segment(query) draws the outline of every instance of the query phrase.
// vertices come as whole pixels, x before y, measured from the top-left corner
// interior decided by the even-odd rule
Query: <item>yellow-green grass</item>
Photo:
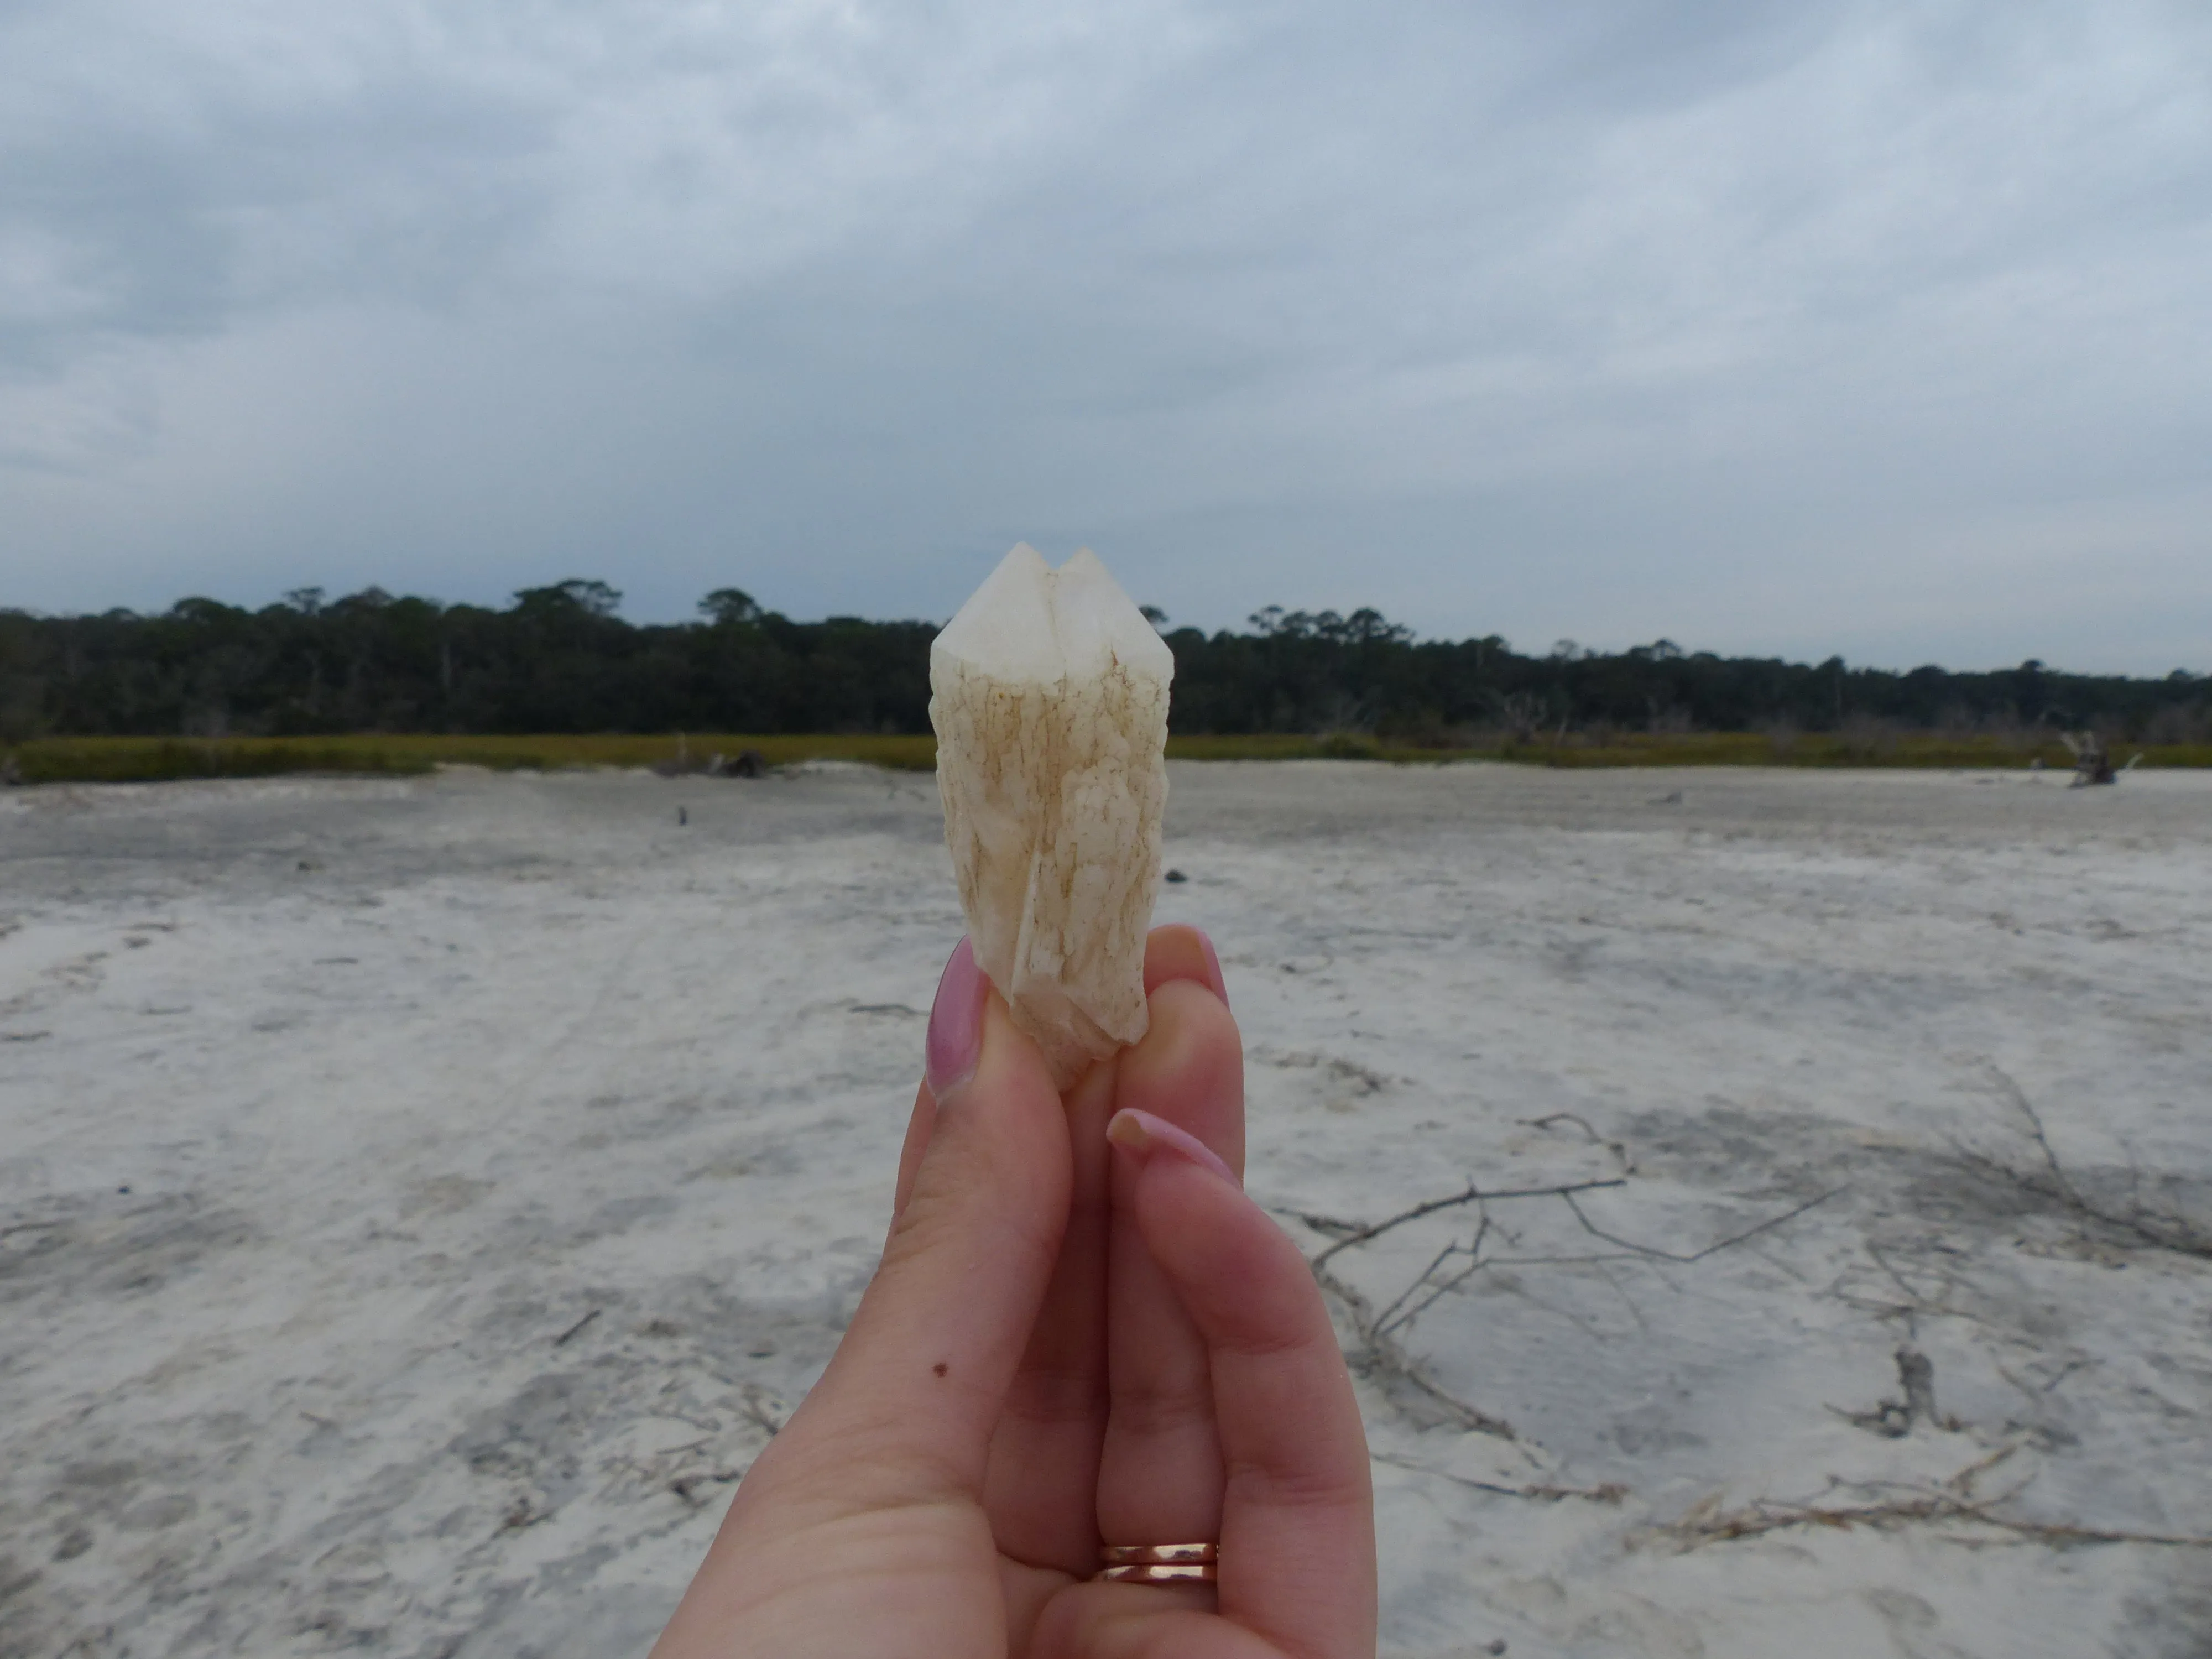
[[[1593,735],[1570,734],[1557,744],[1542,738],[1487,751],[1492,757],[1564,767],[1672,766],[1773,766],[1819,768],[2022,769],[2039,760],[2045,767],[2071,770],[2073,754],[2054,736],[2039,741],[1984,735],[1884,732],[1869,734],[1826,732],[1783,735],[1739,732]],[[2212,744],[2119,744],[2112,750],[2114,763],[2123,765],[2139,752],[2142,767],[2212,767]]]
[[[23,781],[140,781],[193,777],[256,776],[301,772],[404,775],[424,773],[441,765],[471,765],[501,770],[683,764],[703,765],[717,752],[731,757],[754,748],[773,766],[811,759],[849,760],[905,769],[933,769],[935,740],[928,736],[814,735],[811,736],[559,734],[535,735],[349,734],[332,737],[194,738],[112,737],[35,739],[12,751]]]
[[[1170,738],[1167,752],[1175,758],[1229,760],[1354,757],[1410,764],[1481,759],[1566,768],[1689,766],[1774,766],[1824,768],[2023,769],[2039,759],[2046,768],[2072,769],[2073,756],[2056,738],[2039,743],[1981,736],[1903,732],[1863,735],[1808,733],[1784,736],[1741,732],[1662,734],[1571,732],[1555,741],[1548,737],[1462,746],[1419,744],[1354,732],[1339,732],[1317,737],[1288,734]],[[2123,763],[2140,750],[2143,767],[2212,767],[2212,744],[2121,745],[2114,750],[2115,763]]]
[[[140,781],[193,777],[255,776],[302,772],[410,775],[453,764],[507,769],[703,765],[712,755],[755,749],[773,766],[813,759],[854,761],[902,769],[928,770],[934,766],[934,739],[927,735],[500,735],[362,734],[308,738],[90,738],[35,739],[10,750],[23,782]],[[2070,769],[2072,757],[2056,741],[2033,745],[1991,738],[1905,732],[1865,737],[1812,732],[1783,738],[1753,733],[1589,735],[1474,746],[1421,746],[1356,733],[1175,737],[1168,743],[1170,757],[1193,760],[1363,759],[1423,764],[1482,758],[1555,767],[1711,766],[2022,768],[2039,757],[2047,768]],[[2144,767],[2212,767],[2212,744],[2142,746]],[[2136,749],[2123,744],[2114,757],[2124,763]]]

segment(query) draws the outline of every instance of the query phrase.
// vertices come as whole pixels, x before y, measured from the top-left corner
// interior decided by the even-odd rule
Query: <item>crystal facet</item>
[[[1016,1024],[1037,1042],[1060,1089],[1067,1088],[1094,1062],[1144,1036],[1148,1018],[1143,981],[1144,947],[1160,874],[1162,815],[1167,787],[1164,754],[1173,657],[1153,628],[1087,549],[1055,572],[1025,543],[1014,548],[933,642],[930,704],[947,836],[976,959],[1007,1001]]]

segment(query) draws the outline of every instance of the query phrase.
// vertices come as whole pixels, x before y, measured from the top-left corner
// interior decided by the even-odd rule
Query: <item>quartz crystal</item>
[[[1160,874],[1162,815],[1167,788],[1164,756],[1172,655],[1154,629],[1091,551],[1079,551],[1056,572],[1027,544],[1016,545],[937,638],[931,647],[931,716],[938,738],[938,775],[950,846],[975,958],[1006,1000],[1016,1024],[1038,1042],[1059,1087],[1066,1090],[1093,1063],[1142,1036],[1149,1020],[1143,982],[1144,947]]]

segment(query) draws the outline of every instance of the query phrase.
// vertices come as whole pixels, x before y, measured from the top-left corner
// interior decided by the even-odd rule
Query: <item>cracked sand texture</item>
[[[1167,781],[1164,754],[1173,658],[1154,629],[1087,550],[1055,573],[1024,543],[1009,554],[932,646],[931,679],[946,837],[978,962],[1008,1001],[1015,1024],[1037,1041],[1063,1091],[1092,1064],[1143,1036],[1148,1021],[1142,979],[1144,943],[1158,890]]]

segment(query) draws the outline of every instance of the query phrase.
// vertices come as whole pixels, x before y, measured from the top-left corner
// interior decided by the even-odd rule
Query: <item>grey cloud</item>
[[[2051,659],[2163,671],[2212,637],[2200,456],[2212,451],[2212,94],[2202,76],[2212,23],[2191,8],[1882,4],[1308,7],[491,5],[109,4],[0,12],[0,537],[23,552],[0,600],[62,607],[376,580],[475,599],[573,571],[616,579],[636,614],[674,615],[726,580],[791,611],[945,615],[1006,542],[1091,543],[1178,619],[1230,623],[1259,604],[1380,605],[1423,629],[1912,659]]]

